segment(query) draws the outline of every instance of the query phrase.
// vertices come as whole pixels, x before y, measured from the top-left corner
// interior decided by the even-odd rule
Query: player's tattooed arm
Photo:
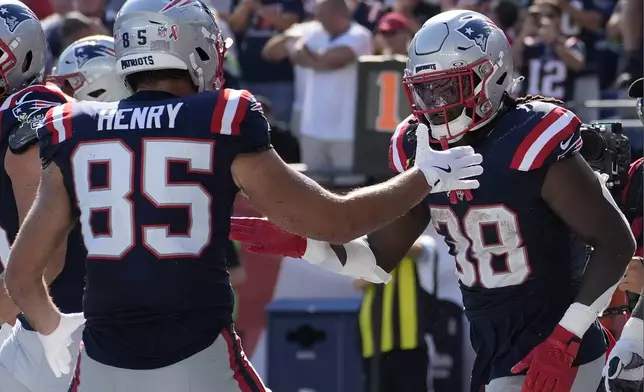
[[[602,311],[607,305],[635,250],[635,241],[625,218],[604,186],[602,186],[594,173],[579,154],[553,164],[548,170],[542,190],[542,197],[554,212],[578,235],[594,248],[587,264],[578,294],[574,304],[578,311],[571,311],[571,317],[579,321],[577,327],[563,326],[581,336],[594,320],[593,315]]]
[[[60,249],[60,244],[65,241],[75,221],[72,214],[71,203],[64,185],[61,170],[52,162],[41,171],[39,188],[33,205],[26,217],[14,242],[9,258],[6,274],[6,283],[9,294],[37,331],[43,334],[48,334],[55,330],[59,323],[61,315],[53,303],[47,289],[47,285],[43,277],[52,255]]]
[[[37,145],[33,145],[21,154],[15,154],[9,151],[5,156],[5,169],[12,182],[14,196],[16,201],[19,223],[22,224],[35,198],[39,184],[41,168]],[[0,291],[0,323],[14,318],[20,311],[8,294],[4,282],[4,273],[0,277],[0,283],[3,287]],[[66,238],[57,251],[50,259],[45,272],[45,281],[49,284],[59,275],[64,265],[64,259],[66,244]]]

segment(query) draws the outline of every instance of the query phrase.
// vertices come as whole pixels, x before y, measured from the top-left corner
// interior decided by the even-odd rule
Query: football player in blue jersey
[[[211,12],[198,0],[128,0],[114,22],[117,70],[134,94],[118,102],[74,102],[49,109],[38,133],[43,167],[38,195],[18,234],[9,257],[6,280],[8,291],[41,335],[48,362],[54,371],[64,373],[70,364],[68,316],[59,312],[51,301],[41,278],[52,253],[79,219],[87,252],[86,275],[83,309],[87,321],[71,390],[82,392],[153,391],[157,392],[264,391],[263,385],[244,354],[232,322],[233,299],[225,258],[233,201],[241,188],[259,210],[288,228],[314,238],[331,238],[340,244],[384,226],[421,201],[428,193],[477,188],[481,158],[469,145],[438,152],[419,142],[414,167],[389,182],[340,196],[332,194],[286,165],[271,148],[268,123],[257,100],[247,91],[220,89],[225,43]],[[389,276],[374,265],[353,267],[359,277],[381,282]],[[429,138],[427,127],[415,136],[421,141]]]
[[[390,150],[391,168],[400,174],[414,167],[414,147],[423,142],[413,137],[419,130],[429,128],[435,146],[470,145],[484,157],[480,188],[469,192],[456,191],[431,194],[395,223],[341,247],[284,231],[268,221],[257,218],[234,218],[230,238],[245,241],[247,250],[300,257],[330,270],[350,274],[343,265],[376,265],[391,271],[430,222],[443,237],[454,257],[476,357],[472,373],[471,391],[514,392],[570,392],[595,391],[599,385],[607,348],[607,336],[596,318],[609,300],[636,248],[626,220],[603,185],[579,154],[582,144],[579,119],[555,100],[542,97],[513,98],[513,65],[508,42],[503,32],[483,15],[469,11],[447,11],[427,21],[410,44],[404,82],[414,112],[393,134]],[[586,243],[595,249],[586,259]]]
[[[0,167],[0,248],[8,252],[8,247],[17,234],[19,225],[24,219],[35,197],[40,177],[40,160],[38,154],[36,130],[48,109],[72,100],[53,84],[43,84],[43,74],[45,61],[45,38],[40,23],[27,7],[18,1],[2,0],[0,6],[0,39],[2,91],[0,91]],[[17,324],[11,332],[11,336],[0,349],[0,392],[60,392],[68,390],[69,378],[57,378],[48,365],[38,336],[24,315],[19,315]],[[50,255],[45,280],[51,282],[50,291],[56,305],[66,313],[81,312],[85,270],[84,265],[86,254],[78,227],[70,235],[69,240],[62,239],[56,251]],[[86,90],[71,91],[80,99],[97,99],[90,92],[104,89],[104,95],[111,95],[111,99],[119,99],[129,94],[121,82],[112,79],[111,83],[90,87],[105,80],[105,73],[111,72],[116,76],[113,49],[106,36],[105,50],[113,52],[102,65],[85,57],[86,63],[94,68],[87,70],[87,64],[81,70]],[[0,322],[15,318],[19,310],[7,295],[3,280],[0,292]],[[80,316],[68,318],[66,326],[73,335],[69,342],[72,349],[71,357],[76,357],[82,333],[78,328],[84,319]],[[61,60],[76,68],[83,59],[72,56],[66,56]],[[74,44],[72,48],[87,47],[90,43]],[[0,259],[6,261],[7,254],[0,254]],[[82,96],[83,91],[90,93]]]

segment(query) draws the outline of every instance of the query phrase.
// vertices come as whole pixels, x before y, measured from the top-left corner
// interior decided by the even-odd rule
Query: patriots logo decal
[[[95,58],[102,57],[115,57],[115,52],[113,48],[110,48],[104,45],[97,44],[95,45],[91,45],[78,47],[74,49],[75,58],[77,63],[78,68],[82,68],[83,65],[88,61]]]
[[[30,20],[37,20],[36,16],[27,9],[16,4],[5,4],[0,7],[0,17],[4,22],[10,32],[13,33],[16,29],[23,21]]]
[[[12,113],[17,120],[22,124],[27,123],[31,125],[32,129],[36,129],[44,117],[48,109],[59,105],[59,103],[51,102],[40,99],[26,99],[31,93],[31,91],[20,98],[15,104],[14,108],[12,109]]]
[[[492,23],[481,18],[468,19],[461,27],[455,29],[466,38],[472,41],[480,48],[482,52],[486,52],[489,37],[493,32],[495,27]]]

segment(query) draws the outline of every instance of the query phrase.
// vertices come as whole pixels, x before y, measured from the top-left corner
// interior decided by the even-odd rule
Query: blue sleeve
[[[522,171],[530,171],[540,169],[556,162],[578,154],[582,146],[582,141],[579,129],[582,121],[572,112],[554,104],[542,102],[531,102],[521,106],[526,109],[521,111],[523,119],[516,118],[513,122],[526,125],[519,132],[520,138],[510,165],[512,169]]]

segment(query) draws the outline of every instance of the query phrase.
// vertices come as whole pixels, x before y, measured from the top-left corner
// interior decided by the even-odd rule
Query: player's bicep
[[[19,221],[22,224],[35,198],[38,188],[40,180],[41,170],[38,147],[33,145],[21,154],[15,154],[7,150],[5,157],[5,169],[11,180],[14,196],[16,203]]]
[[[549,167],[542,189],[542,197],[549,206],[572,230],[592,246],[604,245],[620,247],[628,245],[624,243],[632,240],[632,235],[625,218],[607,189],[601,184],[593,171],[580,155],[556,163]]]
[[[379,230],[368,235],[368,240],[370,247],[376,258],[377,264],[382,268],[388,272],[394,269],[405,256],[415,242],[427,227],[430,221],[429,209],[422,204],[418,204],[408,212],[387,226]]]
[[[66,238],[73,225],[69,199],[67,195],[60,169],[55,165],[50,165],[43,169],[40,178],[40,185],[32,207],[29,211],[13,245],[7,269],[14,279],[40,279],[50,259],[54,255]]]

